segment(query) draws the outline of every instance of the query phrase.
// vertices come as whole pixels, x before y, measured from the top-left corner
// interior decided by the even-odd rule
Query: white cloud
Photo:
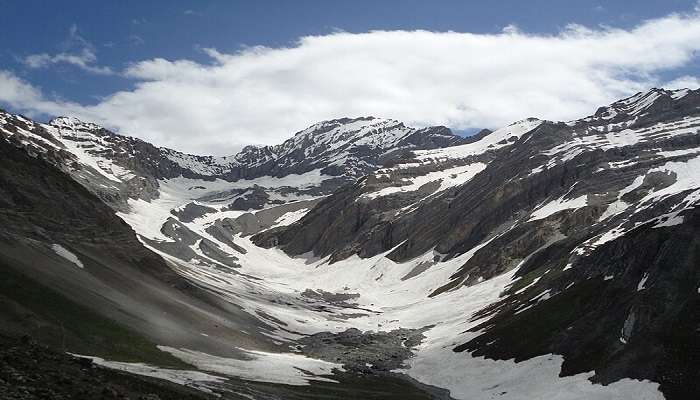
[[[99,66],[91,65],[98,60],[93,51],[84,48],[80,53],[75,54],[63,53],[59,53],[54,55],[50,55],[46,53],[35,54],[25,57],[24,64],[31,68],[45,68],[53,64],[65,63],[70,64],[90,73],[105,75],[114,74],[111,68],[104,66]]]
[[[62,44],[66,51],[55,54],[42,53],[29,55],[22,60],[27,67],[35,69],[48,67],[55,64],[69,64],[91,73],[103,75],[109,75],[114,73],[112,69],[108,67],[95,65],[97,58],[94,46],[79,34],[76,24],[70,27],[68,38]]]
[[[190,152],[224,154],[243,144],[274,144],[319,120],[347,116],[373,115],[398,119],[415,126],[441,124],[460,129],[470,127],[498,127],[528,116],[557,120],[567,120],[591,114],[599,106],[650,87],[663,85],[660,75],[693,62],[694,53],[700,49],[700,14],[674,15],[644,22],[629,30],[606,28],[591,29],[573,24],[556,35],[531,35],[510,26],[498,34],[442,33],[423,31],[379,31],[357,34],[339,32],[327,35],[303,37],[294,46],[286,48],[252,47],[230,55],[208,48],[211,62],[203,64],[188,60],[150,59],[133,64],[122,74],[134,80],[134,89],[113,93],[96,104],[77,108],[72,104],[67,105],[66,111],[152,142]]]
[[[692,76],[683,76],[678,78],[664,84],[664,88],[671,89],[682,89],[686,88],[691,89],[696,89],[700,88],[700,78]]]
[[[7,71],[0,70],[0,103],[7,104],[25,113],[31,117],[39,115],[57,115],[76,114],[82,112],[83,107],[77,104],[63,101],[46,99],[40,90]]]

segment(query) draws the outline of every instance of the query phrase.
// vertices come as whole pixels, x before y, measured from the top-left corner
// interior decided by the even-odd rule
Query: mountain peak
[[[653,88],[645,92],[639,92],[634,95],[624,99],[614,102],[610,106],[601,108],[603,110],[607,110],[607,114],[618,113],[622,113],[633,116],[641,115],[647,112],[652,106],[660,101],[672,102],[680,99],[686,96],[692,90],[686,89],[669,90],[661,88]]]
[[[91,122],[87,122],[83,121],[76,117],[70,116],[61,116],[53,119],[49,121],[48,125],[61,129],[67,129],[72,131],[83,130],[87,130],[91,131],[103,129],[101,126]]]
[[[314,124],[294,134],[294,137],[306,137],[322,135],[331,131],[358,132],[363,128],[368,127],[393,126],[404,125],[401,122],[390,119],[379,118],[371,116],[364,116],[366,117],[349,118],[347,117],[322,121]]]
[[[696,108],[696,104],[700,103],[700,90],[652,88],[646,91],[637,93],[597,109],[593,115],[581,119],[568,122],[568,124],[586,124],[593,123],[603,125],[625,123],[630,124],[636,121],[647,120],[647,116],[659,113],[676,112],[688,112],[692,108]]]

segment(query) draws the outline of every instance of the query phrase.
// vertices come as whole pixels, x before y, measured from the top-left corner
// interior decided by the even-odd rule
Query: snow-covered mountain
[[[697,314],[688,311],[697,307],[700,279],[695,258],[698,254],[697,207],[700,197],[700,92],[653,90],[604,107],[593,116],[570,122],[525,120],[497,131],[475,143],[429,151],[417,151],[413,160],[377,171],[356,184],[334,193],[292,226],[256,235],[252,240],[259,245],[280,248],[290,255],[314,254],[337,264],[352,263],[356,256],[366,259],[381,257],[399,265],[416,265],[404,278],[417,280],[434,270],[453,265],[423,293],[438,304],[446,297],[475,292],[507,276],[496,302],[476,314],[470,309],[452,322],[452,333],[434,337],[436,347],[495,359],[533,362],[549,354],[563,355],[562,374],[567,376],[594,371],[591,380],[613,386],[624,377],[658,382],[668,398],[684,398],[698,373],[687,368],[697,356],[683,351],[697,339],[697,333],[667,334],[684,326],[697,326]],[[467,398],[480,398],[468,382],[454,387]],[[456,364],[470,369],[475,363],[467,356]],[[449,379],[432,375],[428,381],[439,386]],[[377,271],[374,279],[387,278]]]
[[[464,140],[443,127],[417,129],[407,127],[398,121],[374,118],[342,119],[322,122],[309,127],[280,145],[260,147],[248,146],[238,154],[226,157],[196,156],[165,148],[159,148],[136,138],[115,134],[97,125],[68,117],[57,118],[46,124],[39,124],[18,115],[0,112],[0,133],[14,143],[25,147],[32,154],[41,153],[112,205],[124,208],[128,199],[151,199],[158,195],[158,181],[180,177],[238,182],[236,196],[226,193],[221,194],[224,199],[240,197],[243,189],[250,189],[258,209],[268,203],[270,194],[278,201],[295,194],[300,196],[329,194],[338,187],[376,169],[379,165],[401,157],[408,151],[418,149],[430,149],[458,144]],[[278,180],[285,178],[286,186],[269,186],[270,178]]]
[[[234,179],[248,179],[258,177],[262,170],[270,176],[281,177],[294,173],[301,174],[317,168],[324,169],[329,175],[358,177],[375,168],[380,161],[388,159],[392,152],[405,150],[443,147],[459,143],[461,140],[444,127],[418,129],[407,127],[399,121],[368,117],[352,119],[348,118],[319,122],[298,133],[280,145],[260,147],[256,146],[247,146],[239,153],[231,157],[198,157],[163,149],[163,154],[183,167],[205,175],[226,177]],[[235,170],[238,166],[242,171]]]
[[[700,390],[697,366],[700,234],[700,91],[654,89],[600,108],[592,116],[563,123],[528,118],[464,141],[441,127],[414,129],[392,120],[366,118],[333,120],[312,125],[278,146],[250,147],[231,157],[193,156],[161,148],[66,117],[41,125],[20,116],[0,114],[3,148],[13,161],[0,161],[1,232],[6,239],[4,265],[14,272],[29,268],[20,260],[34,253],[30,278],[143,336],[154,351],[196,367],[198,371],[168,370],[112,361],[137,361],[98,347],[77,350],[107,358],[106,365],[183,382],[233,398],[382,398],[527,399],[690,398]],[[127,248],[117,258],[126,276],[134,275],[140,262],[127,254],[156,255],[176,274],[166,276],[159,263],[151,290],[131,288],[106,271],[117,271],[102,248],[120,248]],[[68,207],[71,197],[89,205],[52,217],[48,198],[57,198],[56,207]],[[107,226],[103,235],[96,224],[56,228],[68,215]],[[51,169],[51,182],[61,182],[60,188],[41,184],[40,168]],[[12,169],[21,164],[34,173],[15,179]],[[109,219],[105,202],[128,226]],[[139,360],[165,366],[152,352]],[[87,248],[92,237],[102,240]]]

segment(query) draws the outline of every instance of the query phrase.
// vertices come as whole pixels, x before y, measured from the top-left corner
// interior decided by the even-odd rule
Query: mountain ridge
[[[563,354],[562,375],[569,376],[595,370],[592,380],[608,384],[625,377],[661,382],[661,390],[671,398],[686,398],[699,388],[694,384],[697,373],[687,368],[698,359],[692,332],[669,337],[665,334],[674,326],[693,326],[698,323],[696,314],[687,310],[696,305],[700,274],[693,261],[699,255],[694,232],[700,200],[700,91],[662,91],[657,89],[618,102],[591,117],[565,123],[545,121],[525,126],[514,135],[494,133],[475,143],[416,153],[415,159],[393,168],[381,169],[362,181],[334,193],[292,225],[258,234],[251,239],[260,246],[279,248],[294,256],[310,254],[344,265],[353,258],[370,259],[382,255],[399,264],[421,260],[422,271],[455,260],[459,265],[444,284],[436,286],[428,297],[437,298],[514,273],[514,283],[505,288],[501,300],[472,317],[472,321],[487,319],[470,330],[474,335],[452,350],[495,359],[523,361],[548,354]],[[466,177],[452,187],[457,172]],[[437,163],[441,173],[433,172]]]

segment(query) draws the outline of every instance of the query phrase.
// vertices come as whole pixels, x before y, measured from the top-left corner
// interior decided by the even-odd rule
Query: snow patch
[[[528,221],[533,221],[543,219],[558,212],[569,209],[578,209],[587,205],[587,195],[583,195],[573,199],[565,200],[563,197],[550,202],[534,211],[532,213]]]
[[[545,121],[532,118],[528,119],[522,120],[495,131],[476,142],[463,145],[448,147],[439,149],[418,151],[415,152],[418,159],[422,161],[433,159],[459,159],[474,155],[482,154],[487,151],[497,149],[511,144],[525,134],[535,129]]]
[[[311,210],[307,208],[302,209],[286,213],[279,217],[274,223],[271,228],[275,227],[284,226],[290,225],[299,220]]]
[[[461,166],[440,171],[431,172],[425,175],[403,180],[410,184],[398,186],[392,186],[380,189],[379,191],[365,194],[361,197],[372,198],[376,198],[396,193],[416,191],[422,186],[428,183],[436,181],[440,181],[440,186],[437,190],[437,192],[445,190],[449,188],[461,185],[469,181],[477,174],[486,168],[487,164],[481,163],[475,163],[464,166]]]
[[[212,393],[211,387],[215,384],[225,382],[226,378],[211,375],[200,371],[180,370],[161,368],[142,363],[131,363],[112,361],[93,356],[74,355],[78,357],[91,359],[96,364],[100,366],[139,375],[161,379],[196,389],[208,393]]]
[[[73,253],[62,246],[58,244],[53,244],[51,247],[54,252],[65,259],[69,261],[75,265],[80,268],[84,268],[84,266],[78,257]]]
[[[324,376],[332,375],[332,369],[342,370],[342,365],[306,357],[300,354],[288,353],[270,353],[258,351],[238,349],[244,353],[245,359],[225,358],[185,349],[177,349],[165,346],[157,346],[161,350],[167,352],[178,358],[203,370],[254,381],[267,382],[299,386],[309,385],[309,381],[338,382]]]
[[[637,291],[640,291],[646,289],[645,285],[649,277],[649,273],[645,273],[640,281],[637,286]]]

